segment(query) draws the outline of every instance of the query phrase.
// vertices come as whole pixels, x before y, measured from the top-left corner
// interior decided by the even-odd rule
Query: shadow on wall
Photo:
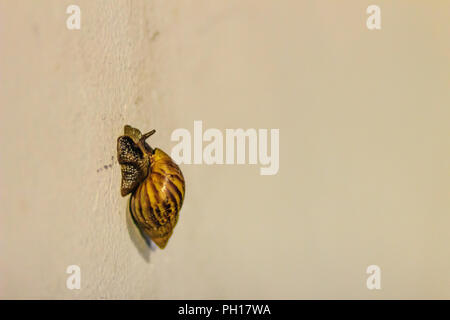
[[[150,263],[150,255],[151,251],[156,251],[156,245],[152,242],[150,238],[140,231],[136,225],[134,220],[132,217],[129,207],[129,202],[127,202],[126,211],[126,223],[128,231],[130,238],[135,246],[139,253],[146,262]]]

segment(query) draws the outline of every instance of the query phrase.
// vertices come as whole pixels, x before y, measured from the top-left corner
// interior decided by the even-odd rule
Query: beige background
[[[59,1],[26,1],[0,0],[0,298],[340,298],[450,298],[450,200],[450,129],[450,2],[446,0],[346,1],[149,1]],[[171,151],[170,133],[177,128],[193,129],[193,120],[203,120],[204,128],[280,128],[280,170],[277,176],[259,176],[259,166],[231,166],[181,165],[187,181],[187,195],[175,233],[164,251],[145,248],[133,225],[127,222],[126,199],[119,196],[120,170],[115,158],[116,139],[126,123],[144,130],[157,129],[151,144]],[[382,31],[369,31],[366,27],[366,7],[375,3],[382,7]],[[82,290],[66,290],[66,267],[72,264],[82,267]],[[382,290],[369,291],[366,287],[366,268],[375,263],[382,269]],[[82,28],[78,31],[66,30],[67,5],[78,4],[82,11]]]

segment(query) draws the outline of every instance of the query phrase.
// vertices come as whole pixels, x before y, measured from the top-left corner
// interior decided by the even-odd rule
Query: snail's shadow
[[[139,253],[146,262],[150,262],[150,257],[151,251],[156,251],[156,245],[152,242],[150,238],[140,231],[135,222],[131,214],[128,203],[127,201],[126,214],[126,223],[128,231],[130,238],[135,246]]]

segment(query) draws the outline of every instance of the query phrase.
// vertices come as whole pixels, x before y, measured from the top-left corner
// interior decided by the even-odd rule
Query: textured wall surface
[[[446,298],[450,298],[449,171],[450,148],[448,120],[450,116],[450,3],[446,1],[381,1],[383,30],[367,31],[365,10],[373,1],[222,1],[66,0],[18,1],[1,0],[0,13],[0,298]],[[116,139],[126,123],[144,130],[157,129],[150,143],[170,152],[172,131],[178,127],[192,130],[193,120],[202,120],[205,128],[280,128],[280,172],[274,176],[260,176],[258,166],[181,165],[187,182],[186,200],[173,236],[165,250],[147,248],[129,220],[126,209],[127,199],[120,196],[120,171],[116,159]],[[382,291],[366,289],[366,268],[373,263],[382,269]],[[68,4],[79,4],[82,14],[81,30],[69,31],[66,26]],[[81,290],[66,289],[66,266],[74,264],[81,266]]]

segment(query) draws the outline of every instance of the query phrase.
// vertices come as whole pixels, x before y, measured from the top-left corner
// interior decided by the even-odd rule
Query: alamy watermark
[[[371,265],[367,267],[366,272],[366,273],[371,275],[366,279],[366,285],[369,290],[371,290],[375,289],[380,290],[381,288],[381,268],[377,265]]]
[[[380,30],[381,28],[381,10],[379,6],[375,5],[371,5],[366,9],[366,13],[371,15],[367,18],[366,25],[369,30]]]
[[[210,128],[203,131],[203,121],[194,121],[193,136],[188,129],[180,128],[173,131],[170,140],[178,142],[172,149],[171,156],[175,162],[185,164],[225,164],[229,165],[238,164],[260,164],[260,175],[274,175],[278,173],[279,167],[279,129],[270,129],[270,143],[269,141],[269,129],[226,129],[224,135],[220,129]],[[202,143],[207,142],[205,146]]]
[[[69,5],[66,10],[66,13],[71,15],[67,18],[66,23],[66,25],[67,29],[72,30],[80,30],[81,26],[81,10],[79,6],[77,5]]]
[[[72,30],[81,30],[81,10],[78,5],[70,4],[66,9],[66,13],[70,15],[67,19],[66,24],[67,29]],[[366,21],[366,25],[369,30],[381,30],[381,8],[377,5],[369,5],[366,10],[366,14],[370,14]]]
[[[77,265],[69,265],[66,270],[66,273],[71,275],[67,278],[66,282],[66,286],[68,290],[78,289],[78,291],[81,287],[81,270],[79,266]]]

